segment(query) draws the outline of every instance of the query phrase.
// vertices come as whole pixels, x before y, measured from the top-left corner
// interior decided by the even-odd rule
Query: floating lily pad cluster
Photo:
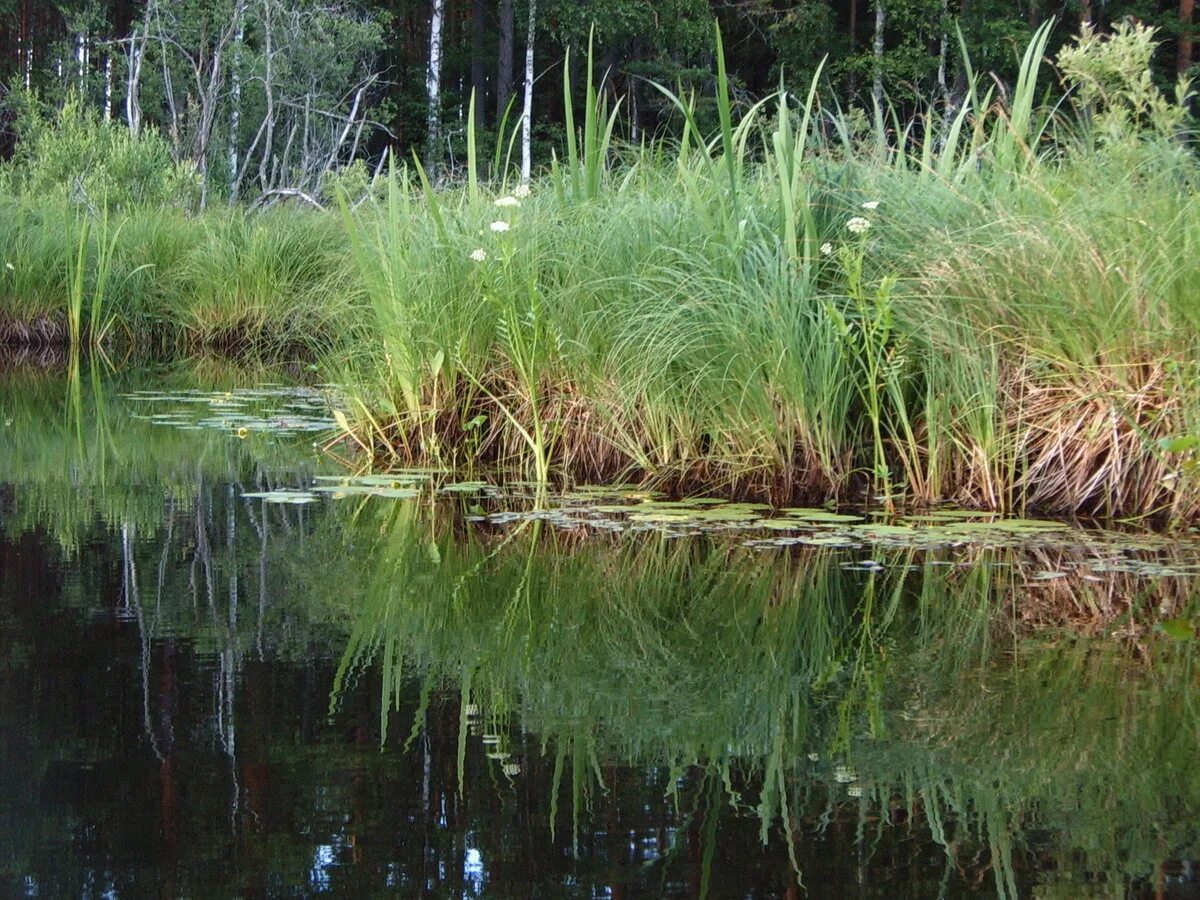
[[[501,494],[495,487],[479,481],[438,483],[436,479],[447,474],[439,470],[425,469],[412,469],[386,474],[348,475],[317,475],[308,487],[284,488],[267,491],[242,493],[243,497],[273,503],[296,504],[314,503],[323,498],[334,500],[371,497],[389,500],[414,500],[431,494],[450,495],[466,494],[481,495],[497,498]]]
[[[876,548],[1022,548],[1032,550],[1072,550],[1072,558],[1038,574],[1047,583],[1072,573],[1100,578],[1115,572],[1147,577],[1200,576],[1200,543],[1142,533],[1134,534],[1079,527],[1064,521],[1002,517],[986,512],[943,507],[897,517],[873,511],[848,511],[817,507],[773,508],[765,504],[730,501],[713,497],[672,498],[632,484],[586,485],[549,497],[535,485],[512,483],[500,487],[478,480],[454,481],[447,470],[414,468],[383,474],[318,476],[294,487],[243,493],[244,498],[279,504],[310,504],[325,500],[377,498],[386,501],[414,501],[426,496],[462,499],[469,521],[501,527],[537,520],[561,529],[602,533],[654,533],[673,538],[720,534],[748,547],[769,551],[798,545],[866,551],[847,558],[846,567],[872,569],[880,565],[869,552]],[[139,417],[184,429],[217,429],[244,437],[248,432],[293,435],[334,429],[326,390],[268,385],[225,392],[136,392],[127,396],[155,410]]]
[[[144,403],[147,411],[133,417],[186,430],[218,430],[240,437],[252,434],[266,434],[278,436],[295,436],[315,432],[330,431],[336,427],[330,412],[327,391],[320,389],[266,385],[253,388],[238,388],[227,391],[184,390],[171,392],[139,391],[124,395],[128,399]]]
[[[1174,539],[1158,535],[1085,528],[1065,521],[1022,518],[1005,518],[986,512],[945,507],[897,517],[875,512],[805,507],[774,509],[764,504],[728,502],[717,498],[697,497],[674,500],[630,485],[607,487],[590,485],[559,497],[541,508],[513,509],[514,496],[506,494],[509,509],[471,517],[478,521],[501,525],[537,518],[562,528],[617,532],[655,532],[671,537],[720,534],[736,539],[745,546],[765,550],[798,545],[838,548],[849,550],[967,548],[1073,551],[1059,569],[1042,572],[1048,582],[1072,570],[1094,573],[1124,572],[1144,576],[1179,576],[1200,574],[1200,544],[1193,539]],[[873,559],[847,558],[847,567],[873,569],[880,565]],[[1154,558],[1169,551],[1168,560]]]

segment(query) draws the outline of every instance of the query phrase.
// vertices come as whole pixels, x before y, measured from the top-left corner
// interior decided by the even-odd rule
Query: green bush
[[[199,197],[200,181],[192,164],[174,162],[168,143],[155,131],[146,129],[134,134],[121,123],[103,120],[95,110],[89,108],[77,97],[70,97],[60,110],[43,115],[31,110],[20,118],[20,139],[16,155],[3,176],[7,188],[36,197],[66,197],[70,202],[97,208],[102,206],[161,205],[193,206]]]

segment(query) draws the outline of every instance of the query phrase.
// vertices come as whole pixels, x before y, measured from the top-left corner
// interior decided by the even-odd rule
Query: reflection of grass
[[[798,555],[759,555],[721,547],[644,536],[579,544],[526,530],[498,543],[455,539],[420,516],[415,506],[363,508],[354,533],[379,535],[331,702],[336,706],[369,664],[383,665],[382,735],[409,732],[389,722],[406,678],[425,685],[412,734],[418,734],[431,695],[447,688],[458,695],[460,767],[468,732],[490,735],[503,751],[514,722],[551,742],[553,809],[570,807],[576,828],[590,796],[605,790],[604,768],[609,762],[705,773],[735,808],[759,816],[765,840],[779,824],[792,838],[832,817],[857,819],[867,842],[897,807],[926,822],[960,868],[982,847],[999,893],[1011,896],[1030,852],[1052,859],[1059,879],[1084,870],[1115,880],[1149,876],[1158,862],[1200,849],[1192,823],[1200,794],[1189,764],[1200,726],[1190,699],[1193,647],[1141,630],[1144,659],[1115,644],[1065,638],[1057,648],[1031,642],[1027,626],[1012,619],[1032,573],[1015,554],[982,552],[974,567],[937,566],[934,553],[887,551],[881,573],[848,573],[836,552],[813,549]],[[1197,580],[1191,577],[1159,598],[1196,613]]]
[[[147,413],[147,407],[121,395],[144,386],[144,374],[108,375],[94,358],[81,366],[75,359],[66,373],[26,368],[5,371],[0,384],[0,415],[4,438],[0,443],[0,470],[15,481],[13,510],[4,523],[10,534],[28,528],[45,528],[67,548],[76,548],[79,535],[93,524],[96,517],[115,527],[128,522],[142,531],[155,532],[164,520],[164,496],[187,508],[201,480],[236,481],[246,472],[284,472],[307,465],[313,451],[300,449],[301,441],[273,441],[267,436],[239,441],[227,433],[212,430],[184,431],[135,417]],[[235,384],[230,371],[210,372],[215,381],[197,381],[196,372],[178,368],[154,372],[154,389],[169,392],[174,384],[190,390],[207,385],[222,391]],[[263,372],[242,372],[240,379],[263,380]]]

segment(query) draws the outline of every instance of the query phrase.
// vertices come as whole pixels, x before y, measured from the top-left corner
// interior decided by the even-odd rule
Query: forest
[[[621,106],[618,135],[631,141],[680,130],[678,111],[651,83],[696,96],[698,117],[715,127],[712,22],[721,27],[731,92],[745,104],[783,87],[802,95],[819,65],[828,90],[848,109],[868,111],[885,96],[903,109],[955,110],[966,97],[971,67],[994,78],[1001,94],[1012,87],[1024,48],[1041,24],[1052,23],[1047,48],[1053,54],[1087,24],[1102,30],[1124,21],[1152,27],[1165,46],[1155,59],[1154,77],[1165,86],[1193,65],[1193,1],[1130,0],[1057,2],[985,0],[878,0],[781,2],[777,0],[319,0],[116,0],[4,0],[0,5],[0,81],[4,114],[0,152],[14,153],[23,115],[59,109],[71,99],[104,120],[124,123],[133,134],[152,127],[168,140],[173,161],[195,167],[203,194],[252,201],[273,193],[319,195],[330,174],[358,160],[374,171],[389,149],[405,158],[417,151],[428,171],[460,176],[466,153],[466,117],[471,111],[481,152],[490,150],[503,126],[529,113],[532,164],[546,164],[562,147],[565,110],[559,83],[564,65],[581,92],[580,68],[593,41],[598,87]],[[1058,87],[1047,74],[1042,89]]]

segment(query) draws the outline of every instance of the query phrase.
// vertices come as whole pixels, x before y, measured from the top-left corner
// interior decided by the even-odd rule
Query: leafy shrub
[[[168,205],[193,206],[198,198],[200,183],[193,164],[174,162],[168,143],[155,131],[146,129],[134,135],[121,123],[102,120],[95,110],[90,109],[77,97],[70,97],[61,109],[48,115],[26,112],[19,125],[20,141],[6,179],[13,189],[36,197],[66,197],[73,203],[91,206]]]
[[[1075,45],[1059,52],[1058,63],[1067,85],[1073,89],[1075,101],[1085,115],[1091,116],[1101,143],[1116,144],[1131,139],[1148,130],[1165,137],[1174,137],[1187,121],[1186,103],[1190,92],[1190,84],[1183,78],[1177,83],[1175,99],[1165,96],[1153,82],[1150,63],[1158,44],[1155,40],[1155,29],[1136,23],[1119,23],[1109,35],[1100,35],[1086,24]]]

